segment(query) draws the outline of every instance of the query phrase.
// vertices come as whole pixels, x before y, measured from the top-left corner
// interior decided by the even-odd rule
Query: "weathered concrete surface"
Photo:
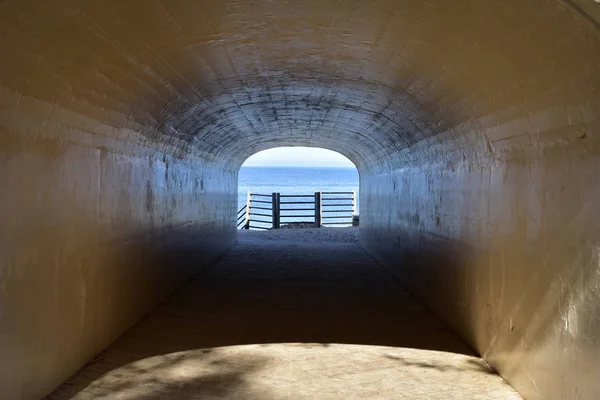
[[[275,232],[243,232],[240,241],[231,252],[127,333],[51,396],[48,400],[77,399],[274,399],[520,399],[517,394],[436,317],[418,303],[358,245],[356,229],[324,228]]]
[[[233,213],[235,186],[229,186],[218,166],[180,160],[127,141],[103,137],[104,132],[127,133],[82,116],[39,101],[23,98],[15,99],[12,93],[0,92],[0,183],[0,348],[0,399],[36,399],[52,390],[172,292],[177,285],[198,271],[199,267],[224,251],[233,243],[234,230],[230,222]]]
[[[130,237],[154,238],[150,250],[166,242],[168,227],[195,220],[211,243],[206,259],[233,241],[233,202],[237,169],[244,159],[258,150],[281,145],[313,145],[340,151],[357,164],[361,175],[363,244],[397,274],[415,293],[454,326],[518,390],[531,399],[600,398],[598,352],[600,348],[597,215],[600,96],[600,8],[589,0],[467,1],[360,0],[322,1],[197,1],[19,0],[0,2],[0,123],[2,145],[1,194],[3,224],[0,228],[0,337],[4,361],[0,382],[10,396],[39,397],[120,332],[167,290],[154,275],[147,279],[143,251],[117,251],[132,244]],[[129,286],[112,281],[132,283],[146,300],[133,302],[120,314]],[[84,296],[91,307],[62,316],[58,302],[77,305]],[[81,321],[97,320],[105,327],[79,333]],[[87,282],[103,282],[98,297],[90,297]],[[158,266],[179,282],[187,273]],[[157,202],[146,212],[145,197]],[[140,267],[119,268],[123,260]],[[119,307],[91,306],[110,301]],[[55,320],[68,319],[57,332]],[[171,176],[160,177],[167,163]],[[99,271],[89,278],[81,272]],[[78,356],[59,358],[68,351]]]
[[[545,150],[545,157],[536,157],[531,150],[526,159],[507,162],[491,162],[483,167],[461,162],[404,169],[369,181],[360,191],[371,198],[360,200],[368,206],[362,210],[363,243],[373,255],[383,262],[421,299],[454,328],[495,368],[528,399],[594,399],[600,395],[600,383],[596,378],[600,372],[600,231],[596,216],[600,211],[600,161],[597,154],[575,145],[571,153],[561,146]],[[386,191],[390,184],[397,188],[393,194]]]

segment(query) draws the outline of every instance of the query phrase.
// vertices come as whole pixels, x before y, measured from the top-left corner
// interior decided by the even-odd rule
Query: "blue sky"
[[[282,166],[305,167],[342,167],[355,168],[354,164],[344,156],[336,152],[319,148],[297,147],[280,147],[259,152],[247,159],[243,166],[251,166],[256,167],[261,166]]]

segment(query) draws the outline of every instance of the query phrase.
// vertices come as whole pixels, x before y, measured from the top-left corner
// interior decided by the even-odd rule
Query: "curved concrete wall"
[[[0,108],[2,208],[0,289],[0,384],[9,398],[35,398],[47,393],[201,266],[232,244],[237,170],[245,158],[259,150],[282,145],[311,145],[340,151],[356,164],[361,174],[361,242],[425,302],[442,316],[527,398],[598,398],[599,302],[598,171],[600,96],[600,9],[590,0],[558,0],[465,2],[377,0],[249,2],[175,1],[33,1],[0,3]]]
[[[235,232],[231,224],[234,213],[236,184],[234,179],[218,165],[180,160],[135,143],[135,133],[110,127],[90,118],[55,105],[1,90],[0,133],[0,221],[0,376],[0,399],[36,399],[51,391],[168,295],[184,280],[196,274],[202,266],[231,246]],[[106,137],[107,133],[130,136],[128,140]]]

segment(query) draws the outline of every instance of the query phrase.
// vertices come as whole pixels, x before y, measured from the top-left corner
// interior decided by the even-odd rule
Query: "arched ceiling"
[[[460,152],[463,146],[476,146],[483,152],[491,151],[489,130],[522,129],[540,113],[559,104],[564,109],[584,106],[599,88],[600,8],[591,0],[475,1],[419,0],[317,0],[295,1],[91,0],[24,1],[14,0],[0,3],[0,52],[3,56],[0,84],[10,90],[51,102],[115,126],[133,127],[154,147],[180,156],[218,159],[236,167],[258,150],[284,145],[312,145],[339,151],[360,167],[411,161],[410,150],[417,144],[451,139],[452,145],[443,148],[448,152]],[[432,158],[440,153],[433,145],[418,150]],[[531,129],[552,129],[552,122]]]

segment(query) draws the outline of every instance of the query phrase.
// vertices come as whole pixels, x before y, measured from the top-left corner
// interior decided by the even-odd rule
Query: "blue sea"
[[[297,167],[242,167],[239,174],[238,193],[238,210],[246,205],[248,192],[269,195],[276,191],[283,195],[312,195],[315,191],[330,192],[356,192],[356,210],[358,211],[359,177],[356,168],[319,168]],[[290,217],[283,219],[281,223],[299,221],[313,221],[314,211],[296,212],[307,217]],[[323,201],[324,204],[341,204],[348,205],[330,209],[348,210],[351,206],[351,201],[345,200],[335,201]],[[282,197],[282,201],[313,201],[309,198],[286,199]],[[299,205],[282,205],[282,208],[307,208],[307,206]],[[328,197],[350,197],[350,195],[323,195],[324,200]],[[253,197],[256,199],[271,202],[270,198]],[[343,213],[327,213],[328,216],[339,215],[346,215]],[[337,222],[343,222],[350,221],[340,218]],[[256,211],[267,214],[271,212],[266,211]],[[257,224],[259,226],[268,226],[268,224]],[[266,202],[263,206],[270,207]],[[332,218],[329,222],[336,222]],[[256,202],[257,206],[263,205]]]

